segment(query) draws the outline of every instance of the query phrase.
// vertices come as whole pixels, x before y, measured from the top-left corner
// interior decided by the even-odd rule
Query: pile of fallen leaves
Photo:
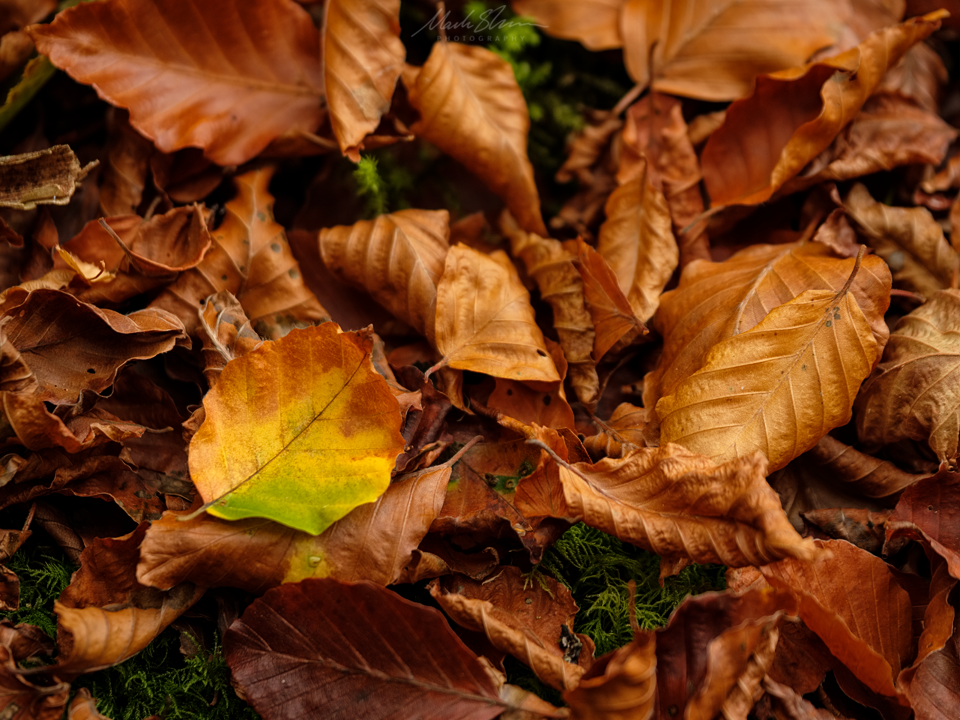
[[[0,621],[0,715],[3,719],[101,718],[80,676],[125,662],[172,624],[219,623],[236,692],[266,719],[355,718],[955,718],[960,714],[960,155],[951,156],[960,90],[947,82],[958,20],[923,0],[514,0],[515,15],[426,1],[103,0],[58,10],[55,0],[0,0],[0,562],[11,559],[31,533],[47,534],[80,566],[56,604],[56,641],[33,625]],[[645,630],[634,620],[634,640],[600,658],[568,588],[538,566],[555,541],[577,522],[661,556],[661,580],[693,563],[726,565],[728,590],[687,597],[662,629]],[[580,43],[637,84],[612,110],[588,110],[553,180],[538,176],[527,155],[530,121],[518,67],[484,46],[513,26]],[[422,168],[425,158],[449,157],[418,205],[367,217],[342,188],[353,161],[377,184],[370,154]],[[514,656],[569,707],[505,682],[504,657]],[[18,610],[20,581],[1,565],[0,608]],[[404,47],[433,42],[416,65]]]

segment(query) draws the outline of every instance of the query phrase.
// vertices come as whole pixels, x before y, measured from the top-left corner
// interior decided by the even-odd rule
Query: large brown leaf
[[[172,312],[182,320],[191,335],[198,324],[197,314],[201,301],[222,290],[228,290],[238,299],[258,334],[268,339],[276,339],[294,327],[312,324],[327,317],[326,312],[305,284],[282,227],[273,218],[273,199],[268,190],[272,168],[251,171],[234,179],[238,196],[226,204],[226,218],[213,235],[213,245],[198,266],[185,272],[159,295],[152,305]]]
[[[442,40],[435,43],[425,66],[403,74],[411,103],[420,113],[420,119],[409,129],[416,135],[429,141],[466,166],[502,198],[520,226],[543,237],[548,235],[540,213],[540,201],[534,181],[533,169],[527,156],[527,136],[530,124],[527,106],[510,64],[486,48]]]
[[[640,83],[652,82],[654,90],[715,101],[733,100],[749,93],[756,75],[794,67],[803,64],[818,50],[831,46],[838,40],[848,12],[847,3],[822,0],[798,4],[783,0],[744,3],[733,0],[716,0],[704,3],[674,3],[664,6],[632,0],[625,3],[621,21],[621,34],[627,68],[634,80]]]
[[[940,290],[949,287],[955,273],[960,266],[960,257],[947,241],[939,224],[925,207],[893,207],[874,201],[866,187],[858,182],[850,191],[843,202],[847,212],[860,229],[869,245],[886,261],[893,271],[893,281],[897,286],[931,298]]]
[[[260,592],[284,582],[297,582],[308,577],[330,577],[345,581],[367,580],[384,585],[392,584],[400,578],[412,555],[442,508],[452,465],[460,458],[456,456],[445,464],[407,475],[396,480],[376,502],[359,506],[318,536],[259,519],[228,522],[205,515],[183,522],[176,515],[169,513],[151,525],[144,539],[137,571],[139,580],[146,585],[165,589],[186,581],[237,587],[253,592]]]
[[[581,679],[578,687],[564,693],[564,700],[569,704],[574,720],[647,720],[653,712],[656,698],[656,671],[657,663],[655,634],[649,631],[636,631],[633,640],[628,644],[598,659]]]
[[[757,77],[753,94],[732,104],[727,110],[724,125],[711,135],[701,157],[704,181],[714,207],[733,204],[755,204],[765,201],[823,151],[855,116],[880,83],[886,71],[896,63],[910,47],[926,38],[940,26],[939,15],[933,14],[874,32],[858,47],[812,65]],[[760,144],[754,140],[759,135],[768,139]]]
[[[765,578],[776,587],[792,590],[800,599],[799,614],[804,623],[820,637],[836,658],[870,689],[884,695],[896,697],[900,693],[894,682],[902,666],[909,659],[912,643],[910,596],[899,585],[892,571],[882,560],[844,541],[815,541],[817,546],[830,551],[808,561],[789,559],[759,568]]]
[[[661,424],[661,442],[678,443],[693,451],[721,461],[746,456],[758,450],[764,453],[775,471],[816,444],[829,430],[848,423],[860,384],[870,373],[881,353],[870,326],[880,318],[867,318],[848,287],[854,275],[839,293],[827,290],[810,290],[771,311],[763,321],[748,331],[722,341],[709,352],[702,368],[681,383],[674,393],[659,400],[655,409]]]
[[[887,524],[887,540],[902,536],[912,537],[922,541],[945,560],[951,576],[960,580],[960,475],[943,467],[936,475],[922,480],[906,490],[901,497],[893,516]]]
[[[315,130],[323,118],[322,103],[323,85],[319,60],[319,35],[307,13],[291,0],[258,0],[238,4],[227,0],[110,0],[102,3],[84,4],[58,14],[53,23],[28,29],[39,50],[78,81],[92,85],[105,100],[130,110],[130,123],[166,153],[189,146],[202,147],[208,158],[221,165],[239,165],[255,156],[282,133]]]
[[[659,297],[679,262],[679,251],[673,235],[670,210],[663,192],[652,173],[649,159],[644,159],[639,172],[610,195],[605,208],[607,219],[600,228],[597,251],[616,273],[620,287],[626,296],[634,313],[642,321],[648,320],[655,312],[659,303]]]
[[[320,254],[326,267],[341,280],[364,289],[381,305],[433,342],[436,310],[437,286],[444,269],[444,260],[449,248],[449,215],[446,210],[434,211],[412,209],[383,215],[372,221],[360,221],[351,226],[338,226],[321,230],[319,237]]]
[[[784,556],[809,557],[813,550],[811,543],[800,538],[787,521],[776,495],[765,482],[767,461],[757,454],[718,465],[677,445],[665,445],[658,448],[640,448],[619,459],[605,459],[595,464],[583,463],[567,464],[557,459],[566,507],[564,514],[667,558],[686,558],[701,563],[717,562],[737,567],[765,563]]]
[[[694,262],[684,269],[678,288],[663,295],[659,311],[654,320],[656,329],[664,336],[664,349],[658,368],[644,379],[644,407],[653,408],[661,397],[672,394],[680,383],[702,367],[705,355],[721,341],[748,331],[762,321],[771,310],[811,289],[840,291],[850,276],[851,265],[819,242],[778,245],[757,245],[739,252],[722,263]],[[866,256],[850,290],[871,323],[871,329],[881,349],[890,333],[882,318],[889,304],[890,270],[879,257]]]
[[[929,301],[901,319],[894,330],[880,365],[864,387],[857,400],[857,428],[862,440],[871,444],[888,443],[907,438],[928,442],[941,460],[957,458],[960,441],[960,290],[949,289],[938,292]]]
[[[497,649],[512,655],[528,665],[541,681],[559,690],[571,690],[577,687],[581,677],[592,662],[592,641],[585,635],[576,636],[572,633],[577,606],[568,588],[546,575],[539,580],[524,580],[518,567],[502,567],[497,574],[483,581],[478,581],[463,575],[451,575],[432,582],[428,587],[433,597],[448,616],[460,625],[483,633]],[[583,645],[573,654],[565,654],[560,643],[564,637],[577,638]]]
[[[7,338],[18,350],[39,383],[39,398],[58,404],[75,403],[82,391],[102,392],[112,384],[119,369],[129,361],[153,357],[189,342],[178,319],[162,309],[146,309],[123,315],[85,303],[67,293],[56,290],[35,290],[8,312],[3,327]]]
[[[360,159],[359,150],[363,148],[363,138],[377,128],[383,114],[389,109],[396,82],[403,69],[405,49],[400,39],[400,0],[375,1],[333,0],[326,5],[323,50],[323,70],[331,123],[342,152],[356,162]]]
[[[545,703],[530,697],[501,699],[500,688],[476,656],[453,633],[438,611],[404,600],[389,591],[369,583],[345,584],[330,580],[307,580],[268,591],[264,597],[255,601],[224,635],[225,654],[234,678],[253,707],[267,720],[295,717],[332,717],[343,714],[372,719],[413,720],[421,718],[487,720],[509,710],[530,709],[557,717]]]
[[[191,583],[180,584],[165,592],[143,586],[135,578],[136,562],[147,525],[142,523],[133,533],[121,538],[96,539],[80,556],[81,567],[55,605],[58,621],[59,656],[53,674],[62,679],[68,679],[122,662],[146,647],[161,631],[188,609],[202,596],[204,589]]]
[[[536,324],[530,298],[509,258],[500,250],[488,256],[460,243],[448,251],[443,273],[437,288],[436,323],[436,345],[444,357],[443,364],[457,369],[473,371],[512,380],[553,382],[561,379],[546,349],[541,331]]]

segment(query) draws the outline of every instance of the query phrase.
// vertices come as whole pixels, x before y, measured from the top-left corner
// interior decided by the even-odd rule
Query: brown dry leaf
[[[899,95],[879,93],[869,98],[855,118],[834,140],[829,147],[812,160],[802,172],[784,184],[782,194],[794,193],[822,182],[847,180],[909,164],[925,164],[940,165],[952,140],[956,138],[958,132],[933,112],[919,108],[911,101]],[[911,50],[927,47],[917,44]]]
[[[165,592],[143,586],[135,578],[134,572],[147,525],[142,523],[134,532],[120,538],[96,539],[80,556],[81,567],[55,605],[59,626],[58,638],[60,651],[54,673],[58,678],[68,679],[120,663],[143,649],[166,627],[196,602],[203,594],[204,588],[188,583],[180,584]]]
[[[657,706],[660,718],[681,717],[697,720],[710,720],[716,716],[744,718],[753,704],[753,696],[772,660],[779,635],[778,626],[784,616],[796,616],[798,603],[790,592],[764,588],[747,590],[743,593],[709,593],[687,598],[672,615],[667,627],[656,631],[657,657]]]
[[[648,161],[643,161],[643,169],[635,177],[619,187],[610,196],[605,207],[607,218],[599,230],[597,251],[610,266],[616,275],[620,286],[638,320],[645,321],[652,317],[658,306],[660,295],[679,263],[679,251],[673,235],[670,211],[662,190],[655,185]]]
[[[100,206],[103,217],[108,217],[135,214],[141,202],[145,186],[150,157],[153,152],[153,144],[134,130],[130,124],[128,115],[123,110],[115,110],[108,114],[108,136],[106,155],[100,176]]]
[[[930,300],[900,320],[891,337],[881,363],[864,387],[857,400],[857,428],[861,440],[870,444],[889,443],[908,438],[928,442],[941,460],[951,460],[957,457],[960,440],[960,291],[951,289],[937,292]]]
[[[80,688],[71,702],[67,712],[66,720],[111,720],[97,711],[97,701],[91,694],[87,688]]]
[[[680,383],[702,367],[705,355],[720,342],[748,331],[762,321],[771,310],[795,298],[808,289],[840,291],[848,279],[852,265],[849,260],[839,258],[825,246],[814,242],[780,245],[756,245],[739,252],[722,263],[694,262],[685,268],[678,288],[662,295],[660,309],[654,320],[655,327],[664,336],[664,349],[659,365],[644,381],[644,407],[653,408],[661,397],[672,394]],[[890,332],[882,318],[889,305],[890,270],[879,257],[866,256],[850,290],[870,322],[874,337],[882,349]]]
[[[600,386],[593,354],[595,339],[593,320],[587,309],[584,282],[574,263],[574,258],[568,247],[553,239],[526,232],[518,227],[506,211],[501,217],[501,228],[510,240],[512,256],[522,260],[528,276],[534,279],[540,291],[540,297],[550,305],[553,311],[553,321],[569,370],[571,383],[579,400],[588,405],[595,404],[599,398]]]
[[[592,641],[585,635],[574,635],[583,645],[575,652],[566,655],[559,642],[567,634],[572,635],[577,606],[568,589],[549,576],[533,581],[525,580],[519,567],[501,567],[496,575],[481,582],[462,575],[450,575],[427,585],[431,594],[447,615],[466,628],[484,633],[495,648],[512,655],[528,666],[541,681],[558,690],[573,690],[592,662]]]
[[[312,324],[327,317],[327,313],[305,285],[282,228],[272,217],[273,199],[267,188],[274,170],[267,168],[249,172],[234,179],[238,196],[226,204],[226,217],[213,235],[213,244],[200,264],[184,273],[158,296],[151,305],[171,311],[181,319],[190,335],[196,329],[198,308],[202,300],[222,290],[228,290],[239,300],[257,333],[267,339],[277,339],[293,328]]]
[[[441,40],[435,43],[426,64],[420,69],[412,68],[403,77],[411,103],[420,113],[420,119],[409,129],[417,136],[427,140],[464,165],[501,197],[521,228],[544,237],[548,235],[540,213],[540,203],[530,162],[527,156],[527,136],[530,124],[527,106],[510,65],[496,54],[482,47]]]
[[[55,681],[44,683],[45,677],[25,676],[18,666],[10,648],[5,643],[0,645],[0,712],[10,720],[61,720],[69,697],[70,687],[68,683]]]
[[[791,590],[800,600],[799,614],[804,623],[820,637],[836,658],[870,689],[883,695],[897,697],[900,693],[894,682],[904,662],[909,659],[912,645],[910,596],[899,585],[890,569],[882,560],[844,541],[815,541],[817,547],[830,551],[810,560],[788,559],[759,568],[764,577],[775,587]],[[849,578],[858,578],[856,583],[849,582]],[[869,587],[872,591],[864,592],[862,587]]]
[[[735,204],[754,204],[764,202],[830,145],[843,128],[855,117],[869,96],[876,90],[886,71],[896,63],[910,47],[926,38],[940,27],[939,14],[933,13],[873,33],[857,47],[834,57],[803,67],[757,77],[755,90],[751,96],[735,102],[728,108],[724,125],[711,135],[701,157],[704,180],[713,207]],[[758,136],[767,137],[768,142],[758,143],[753,140]]]
[[[619,458],[632,450],[647,445],[642,432],[649,421],[649,413],[647,409],[627,403],[621,403],[614,411],[609,420],[601,425],[597,423],[599,432],[595,435],[586,438],[583,442],[586,449],[596,461],[604,457]]]
[[[945,560],[951,576],[960,580],[960,473],[952,472],[942,466],[938,473],[917,483],[905,491],[898,502],[894,515],[887,524],[887,539],[905,536],[922,541]]]
[[[228,522],[206,515],[185,521],[170,512],[150,526],[143,541],[137,575],[139,581],[149,586],[165,589],[183,582],[235,587],[257,593],[285,582],[296,582],[309,577],[330,577],[345,581],[367,580],[384,585],[397,582],[443,505],[452,462],[397,478],[376,502],[357,507],[317,537],[260,518]]]
[[[564,385],[568,369],[567,362],[559,344],[545,338],[545,342],[562,380],[553,383],[533,382],[523,382],[499,378],[495,380],[496,385],[486,402],[488,406],[505,415],[527,425],[535,424],[558,429],[575,427],[574,414],[567,400]]]
[[[618,177],[619,183],[624,183],[642,171],[642,157],[649,158],[652,183],[662,190],[671,216],[674,234],[679,239],[681,268],[694,259],[710,259],[709,242],[703,227],[697,227],[684,234],[684,230],[705,210],[699,184],[701,177],[700,165],[688,135],[687,127],[682,114],[682,105],[678,99],[654,93],[635,103],[627,111]]]
[[[546,348],[541,331],[536,324],[529,294],[522,284],[516,270],[504,252],[498,251],[489,256],[459,243],[448,252],[443,273],[437,288],[436,323],[436,345],[444,357],[443,364],[456,369],[469,370],[507,379],[526,381],[556,382],[561,378]]]
[[[822,0],[798,4],[783,0],[767,0],[746,4],[732,0],[721,0],[701,6],[682,3],[662,7],[658,4],[630,0],[624,4],[620,27],[626,66],[633,79],[639,83],[651,82],[656,91],[714,101],[733,100],[749,94],[756,75],[795,67],[804,63],[817,51],[833,45],[841,38],[850,9],[847,3]]]
[[[748,331],[722,341],[708,353],[702,368],[678,385],[675,392],[657,401],[656,412],[661,424],[661,443],[680,443],[692,451],[722,461],[747,456],[758,450],[765,454],[773,471],[781,468],[796,457],[813,447],[829,430],[847,423],[852,416],[852,407],[860,387],[878,361],[881,351],[870,326],[883,316],[868,319],[848,289],[859,269],[859,257],[847,285],[838,293],[828,290],[810,290],[771,311],[764,320]]]
[[[221,372],[228,362],[253,350],[262,342],[262,338],[253,330],[239,301],[228,290],[223,290],[201,302],[198,330],[203,346],[202,350],[205,362],[204,374],[211,389],[215,386]]]
[[[596,177],[595,170],[608,150],[614,135],[623,127],[623,122],[616,113],[605,111],[593,111],[587,115],[587,124],[582,130],[575,134],[568,144],[568,156],[555,176],[557,182],[566,183],[576,178],[581,189],[594,184]]]
[[[577,687],[564,693],[564,700],[571,706],[571,720],[648,720],[654,711],[657,685],[656,680],[657,663],[655,633],[648,631],[635,631],[633,640],[628,644],[598,659],[584,675]]]
[[[887,263],[893,271],[893,279],[897,286],[930,297],[950,286],[954,274],[960,266],[960,257],[947,241],[940,225],[925,207],[893,207],[874,201],[864,184],[856,183],[843,202],[849,216],[856,223],[871,246]]]
[[[647,329],[634,313],[624,293],[621,289],[616,275],[607,262],[597,251],[579,238],[575,241],[565,243],[565,247],[576,254],[573,261],[583,280],[585,302],[593,321],[595,334],[593,358],[597,363],[611,350],[615,351],[628,345],[638,336],[646,333]]]
[[[896,66],[889,70],[880,86],[879,91],[905,96],[930,113],[938,114],[943,88],[948,82],[948,72],[943,60],[934,48],[925,43],[917,45],[910,49]]]
[[[189,343],[177,318],[163,310],[151,309],[136,311],[126,316],[81,302],[69,294],[55,290],[35,290],[20,304],[7,311],[2,325],[7,338],[17,349],[39,382],[39,399],[59,404],[75,403],[82,391],[102,392],[112,384],[119,369],[130,360],[149,358]]]
[[[339,279],[363,289],[384,308],[433,342],[436,310],[437,286],[444,269],[444,260],[449,250],[449,212],[412,209],[383,215],[371,221],[360,221],[351,226],[338,226],[321,230],[319,236],[319,246],[324,265]]]
[[[314,132],[323,118],[323,84],[319,59],[319,35],[308,14],[291,0],[262,0],[237,4],[228,0],[112,0],[106,3],[82,4],[58,14],[52,24],[31,26],[29,31],[40,52],[80,83],[91,84],[107,102],[130,109],[130,124],[167,153],[190,146],[202,147],[209,159],[221,165],[238,165],[251,159],[282,133],[296,131]],[[272,37],[273,43],[260,42],[261,37]]]
[[[397,80],[403,69],[405,49],[400,39],[400,0],[362,0],[331,0],[326,7],[323,49],[323,71],[331,124],[342,152],[355,162],[359,161],[364,138],[376,129],[382,116],[389,108]]]
[[[811,543],[800,538],[784,516],[778,498],[765,481],[767,462],[759,453],[718,465],[677,445],[665,445],[658,448],[639,448],[620,459],[605,459],[595,464],[583,463],[567,464],[557,458],[568,515],[626,541],[667,558],[688,558],[699,563],[717,562],[735,567],[765,563],[781,557],[810,557],[813,552]]]
[[[98,163],[94,162],[83,167],[70,147],[66,145],[56,145],[48,149],[0,158],[0,206],[25,210],[33,209],[39,204],[67,205],[74,193],[86,175]]]
[[[578,41],[591,50],[598,51],[621,47],[623,43],[618,25],[620,13],[625,0],[581,0],[577,2],[566,0],[512,0],[511,5],[516,14],[534,18],[540,27],[556,37]]]

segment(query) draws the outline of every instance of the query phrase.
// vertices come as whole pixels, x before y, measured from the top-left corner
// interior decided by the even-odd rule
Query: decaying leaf
[[[368,221],[361,221],[349,227],[339,226],[322,230],[319,236],[320,253],[325,266],[337,277],[368,292],[379,304],[433,342],[435,334],[437,287],[444,268],[444,261],[449,248],[449,214],[445,211],[403,210]]]
[[[727,110],[724,125],[711,135],[701,157],[704,181],[714,207],[732,204],[753,204],[765,201],[823,151],[854,117],[882,80],[884,73],[898,61],[909,48],[939,28],[941,15],[931,14],[874,32],[858,47],[831,58],[806,66],[757,77],[753,94],[732,104]],[[756,143],[749,139],[758,135],[768,137],[768,142]]]
[[[382,116],[389,108],[395,85],[403,69],[405,49],[400,40],[400,1],[376,2],[371,0],[360,3],[343,0],[334,0],[326,5],[323,51],[323,71],[331,123],[342,152],[357,163],[364,137],[376,129]]]
[[[198,330],[203,346],[203,352],[205,361],[204,374],[211,388],[215,386],[220,374],[227,363],[246,354],[256,348],[263,341],[252,328],[240,303],[229,291],[223,290],[203,301],[200,312]]]
[[[226,658],[235,679],[255,709],[268,720],[290,717],[329,717],[344,712],[372,718],[412,719],[432,716],[460,720],[484,720],[498,716],[506,710],[523,710],[525,705],[501,699],[498,686],[476,656],[452,632],[439,612],[403,599],[371,583],[345,584],[330,580],[307,580],[268,591],[264,597],[255,601],[225,635]],[[543,702],[531,709],[543,712]]]
[[[224,0],[198,2],[194,0],[111,0],[105,3],[83,4],[59,13],[52,24],[31,26],[30,33],[40,52],[78,81],[94,85],[103,99],[130,110],[130,123],[166,153],[188,146],[202,147],[210,160],[222,165],[238,165],[252,158],[285,131],[314,131],[323,119],[321,100],[323,88],[319,59],[319,35],[307,13],[291,0],[263,0],[238,4]],[[263,45],[256,37],[274,37],[276,41]]]
[[[572,713],[571,717],[577,720],[647,720],[653,714],[656,697],[656,670],[657,664],[655,634],[649,631],[635,632],[633,640],[628,644],[598,659],[582,678],[578,686],[564,694],[564,700],[570,705]]]
[[[934,552],[944,558],[951,576],[960,580],[960,517],[958,501],[960,497],[960,474],[942,467],[938,473],[915,484],[904,492],[891,519],[887,524],[887,540],[906,535],[921,540],[930,546]]]
[[[847,285],[837,293],[827,290],[808,291],[771,311],[758,325],[713,347],[700,369],[680,384],[674,393],[658,401],[656,411],[661,423],[661,442],[680,443],[694,452],[708,456],[720,462],[762,451],[775,471],[816,444],[830,430],[849,422],[857,393],[879,358],[880,350],[868,319],[848,289],[859,269],[859,258]]]
[[[927,442],[942,460],[957,458],[960,439],[960,322],[960,291],[951,289],[938,292],[927,302],[902,319],[896,326],[881,363],[864,387],[857,401],[857,425],[860,438],[869,443],[886,443],[908,438]]]
[[[488,256],[460,243],[448,251],[443,273],[437,287],[436,324],[436,345],[444,357],[443,363],[453,368],[478,372],[513,380],[552,382],[560,379],[555,366],[546,349],[541,331],[536,324],[528,293],[508,257],[500,250]]]
[[[267,343],[226,365],[214,389],[204,399],[205,419],[189,446],[190,473],[211,514],[230,520],[251,517],[265,517],[316,535],[361,503],[372,502],[387,489],[393,464],[404,446],[398,403],[384,379],[373,370],[370,339],[342,331],[332,322],[317,327],[292,331],[283,339]]]
[[[58,145],[48,149],[29,153],[0,157],[0,206],[28,210],[40,204],[66,205],[83,179],[96,163],[91,163],[83,167],[70,147],[66,145]]]
[[[226,204],[227,215],[213,235],[213,244],[199,265],[185,272],[171,285],[164,289],[152,306],[170,310],[182,320],[188,333],[192,334],[197,325],[197,312],[202,300],[222,290],[229,290],[240,302],[257,333],[268,339],[277,339],[292,327],[299,327],[325,319],[328,314],[305,285],[296,260],[293,256],[282,227],[273,218],[273,199],[268,190],[272,168],[251,171],[234,179],[239,196]]]
[[[420,119],[409,129],[417,136],[426,139],[468,167],[502,198],[521,228],[544,237],[548,235],[540,213],[540,203],[533,176],[533,169],[527,156],[527,137],[530,122],[527,107],[510,64],[486,48],[442,40],[435,44],[425,65],[403,75],[411,103],[420,113]]]

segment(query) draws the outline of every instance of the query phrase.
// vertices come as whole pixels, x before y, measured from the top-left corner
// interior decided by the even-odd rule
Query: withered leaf
[[[510,64],[486,48],[441,40],[435,44],[425,65],[419,69],[411,68],[403,77],[411,103],[420,113],[420,118],[410,129],[414,134],[427,140],[469,168],[502,198],[521,228],[544,237],[548,235],[540,213],[540,203],[533,175],[533,168],[527,156],[527,137],[530,123],[527,107]]]
[[[679,384],[674,393],[657,401],[656,411],[661,423],[661,442],[678,443],[719,461],[746,456],[758,450],[764,453],[775,471],[816,444],[828,431],[849,421],[860,384],[870,373],[881,353],[870,326],[879,318],[867,318],[848,288],[854,275],[839,293],[827,290],[808,291],[771,311],[764,320],[748,331],[722,341],[709,352],[701,369]]]
[[[82,167],[72,149],[66,145],[58,145],[44,150],[16,155],[0,157],[0,206],[26,210],[34,208],[39,204],[65,205],[69,203],[77,187],[90,170],[95,166],[95,162]]]
[[[655,634],[649,631],[637,631],[630,643],[598,659],[583,676],[577,687],[564,693],[564,699],[570,706],[573,718],[577,720],[647,720],[654,711],[656,696],[656,670],[657,664]]]
[[[953,472],[942,466],[938,473],[917,483],[904,491],[890,520],[887,524],[887,539],[903,536],[913,537],[926,543],[946,561],[951,576],[960,579],[960,495],[960,473]]]
[[[565,464],[561,460],[559,477],[570,516],[629,542],[668,558],[687,558],[700,563],[716,562],[736,567],[753,564],[762,564],[781,557],[811,557],[813,550],[810,541],[802,541],[787,521],[776,495],[765,482],[767,461],[757,453],[718,465],[677,445],[669,444],[656,448],[640,448],[619,459],[605,459],[593,465],[586,463]]]
[[[321,100],[323,84],[319,60],[319,35],[308,14],[290,0],[265,0],[238,4],[224,0],[160,0],[111,0],[105,3],[83,4],[58,14],[51,25],[31,26],[29,31],[40,52],[78,81],[95,86],[99,94],[113,104],[130,109],[130,125],[154,141],[164,153],[191,146],[203,148],[208,158],[221,165],[238,165],[257,155],[267,144],[286,131],[315,131],[323,116]],[[261,36],[270,36],[275,42],[257,42]]]
[[[448,251],[443,274],[437,287],[436,328],[436,346],[444,356],[444,364],[456,369],[469,370],[512,380],[553,382],[561,379],[546,349],[541,331],[536,324],[530,298],[509,258],[500,250],[488,256],[460,243]]]
[[[413,209],[382,215],[371,221],[361,221],[349,227],[341,226],[322,229],[319,235],[320,252],[324,265],[338,278],[367,291],[379,304],[433,342],[435,337],[437,287],[444,268],[444,261],[449,248],[449,215],[447,211],[430,211]]]
[[[205,362],[204,373],[210,387],[214,387],[224,367],[232,360],[256,349],[262,341],[259,335],[253,330],[239,301],[226,289],[202,301],[199,319],[198,332],[202,342]]]
[[[0,711],[11,720],[58,720],[62,717],[69,697],[70,687],[66,682],[43,683],[43,678],[31,678],[25,677],[15,661],[11,651],[5,644],[0,644]]]
[[[405,49],[400,39],[400,1],[375,2],[370,0],[359,3],[354,0],[334,0],[327,4],[324,24],[323,61],[324,78],[331,123],[342,152],[358,163],[364,137],[376,129],[383,114],[389,109],[395,85],[403,69]]]
[[[862,440],[872,444],[893,442],[906,438],[928,442],[941,460],[957,458],[960,441],[960,306],[960,290],[949,289],[937,292],[929,301],[901,319],[891,337],[881,362],[857,398],[857,429]]]
[[[224,638],[226,658],[235,679],[254,708],[268,720],[290,717],[327,717],[346,712],[376,720],[388,718],[399,720],[433,716],[459,720],[488,720],[509,709],[522,710],[525,706],[499,696],[499,689],[476,656],[452,632],[438,611],[405,600],[387,590],[369,583],[346,584],[327,579],[313,579],[272,589],[253,603],[229,629]]]
[[[603,50],[616,48],[622,45],[619,29],[619,15],[625,0],[585,0],[578,2],[570,2],[566,0],[513,0],[510,5],[518,14],[532,17],[537,20],[539,25],[556,37],[579,41],[590,50]]]
[[[501,567],[489,578],[481,582],[462,575],[450,575],[430,583],[429,590],[444,612],[460,625],[484,633],[495,647],[514,656],[529,666],[540,680],[559,690],[571,690],[577,687],[581,677],[592,662],[592,641],[585,635],[577,635],[583,645],[575,659],[567,659],[559,643],[563,626],[572,630],[577,607],[568,589],[552,578],[544,576],[538,580],[525,580],[518,567]]]
[[[240,302],[257,333],[266,339],[277,339],[292,328],[314,323],[327,317],[327,313],[306,286],[281,226],[272,217],[273,198],[267,189],[274,170],[266,167],[234,178],[238,196],[226,204],[226,217],[213,236],[213,244],[199,265],[185,272],[159,295],[151,306],[168,310],[179,317],[190,334],[196,329],[200,301],[222,290],[229,290]]]
[[[710,135],[701,157],[704,181],[714,207],[732,204],[755,204],[765,201],[823,151],[855,116],[880,83],[885,72],[897,62],[909,48],[940,28],[939,15],[934,13],[874,32],[859,47],[810,65],[757,77],[754,93],[728,107],[724,125]],[[749,140],[759,135],[769,138],[768,142],[758,143]]]
[[[910,597],[897,582],[892,572],[882,560],[844,541],[814,541],[818,547],[829,551],[809,560],[787,559],[759,568],[765,578],[774,586],[791,590],[800,598],[799,614],[804,623],[819,636],[838,660],[845,664],[856,677],[874,691],[895,698],[899,693],[895,680],[903,664],[909,657],[912,642]],[[859,583],[850,583],[848,578],[859,578]],[[863,592],[863,586],[868,586],[871,592]]]

